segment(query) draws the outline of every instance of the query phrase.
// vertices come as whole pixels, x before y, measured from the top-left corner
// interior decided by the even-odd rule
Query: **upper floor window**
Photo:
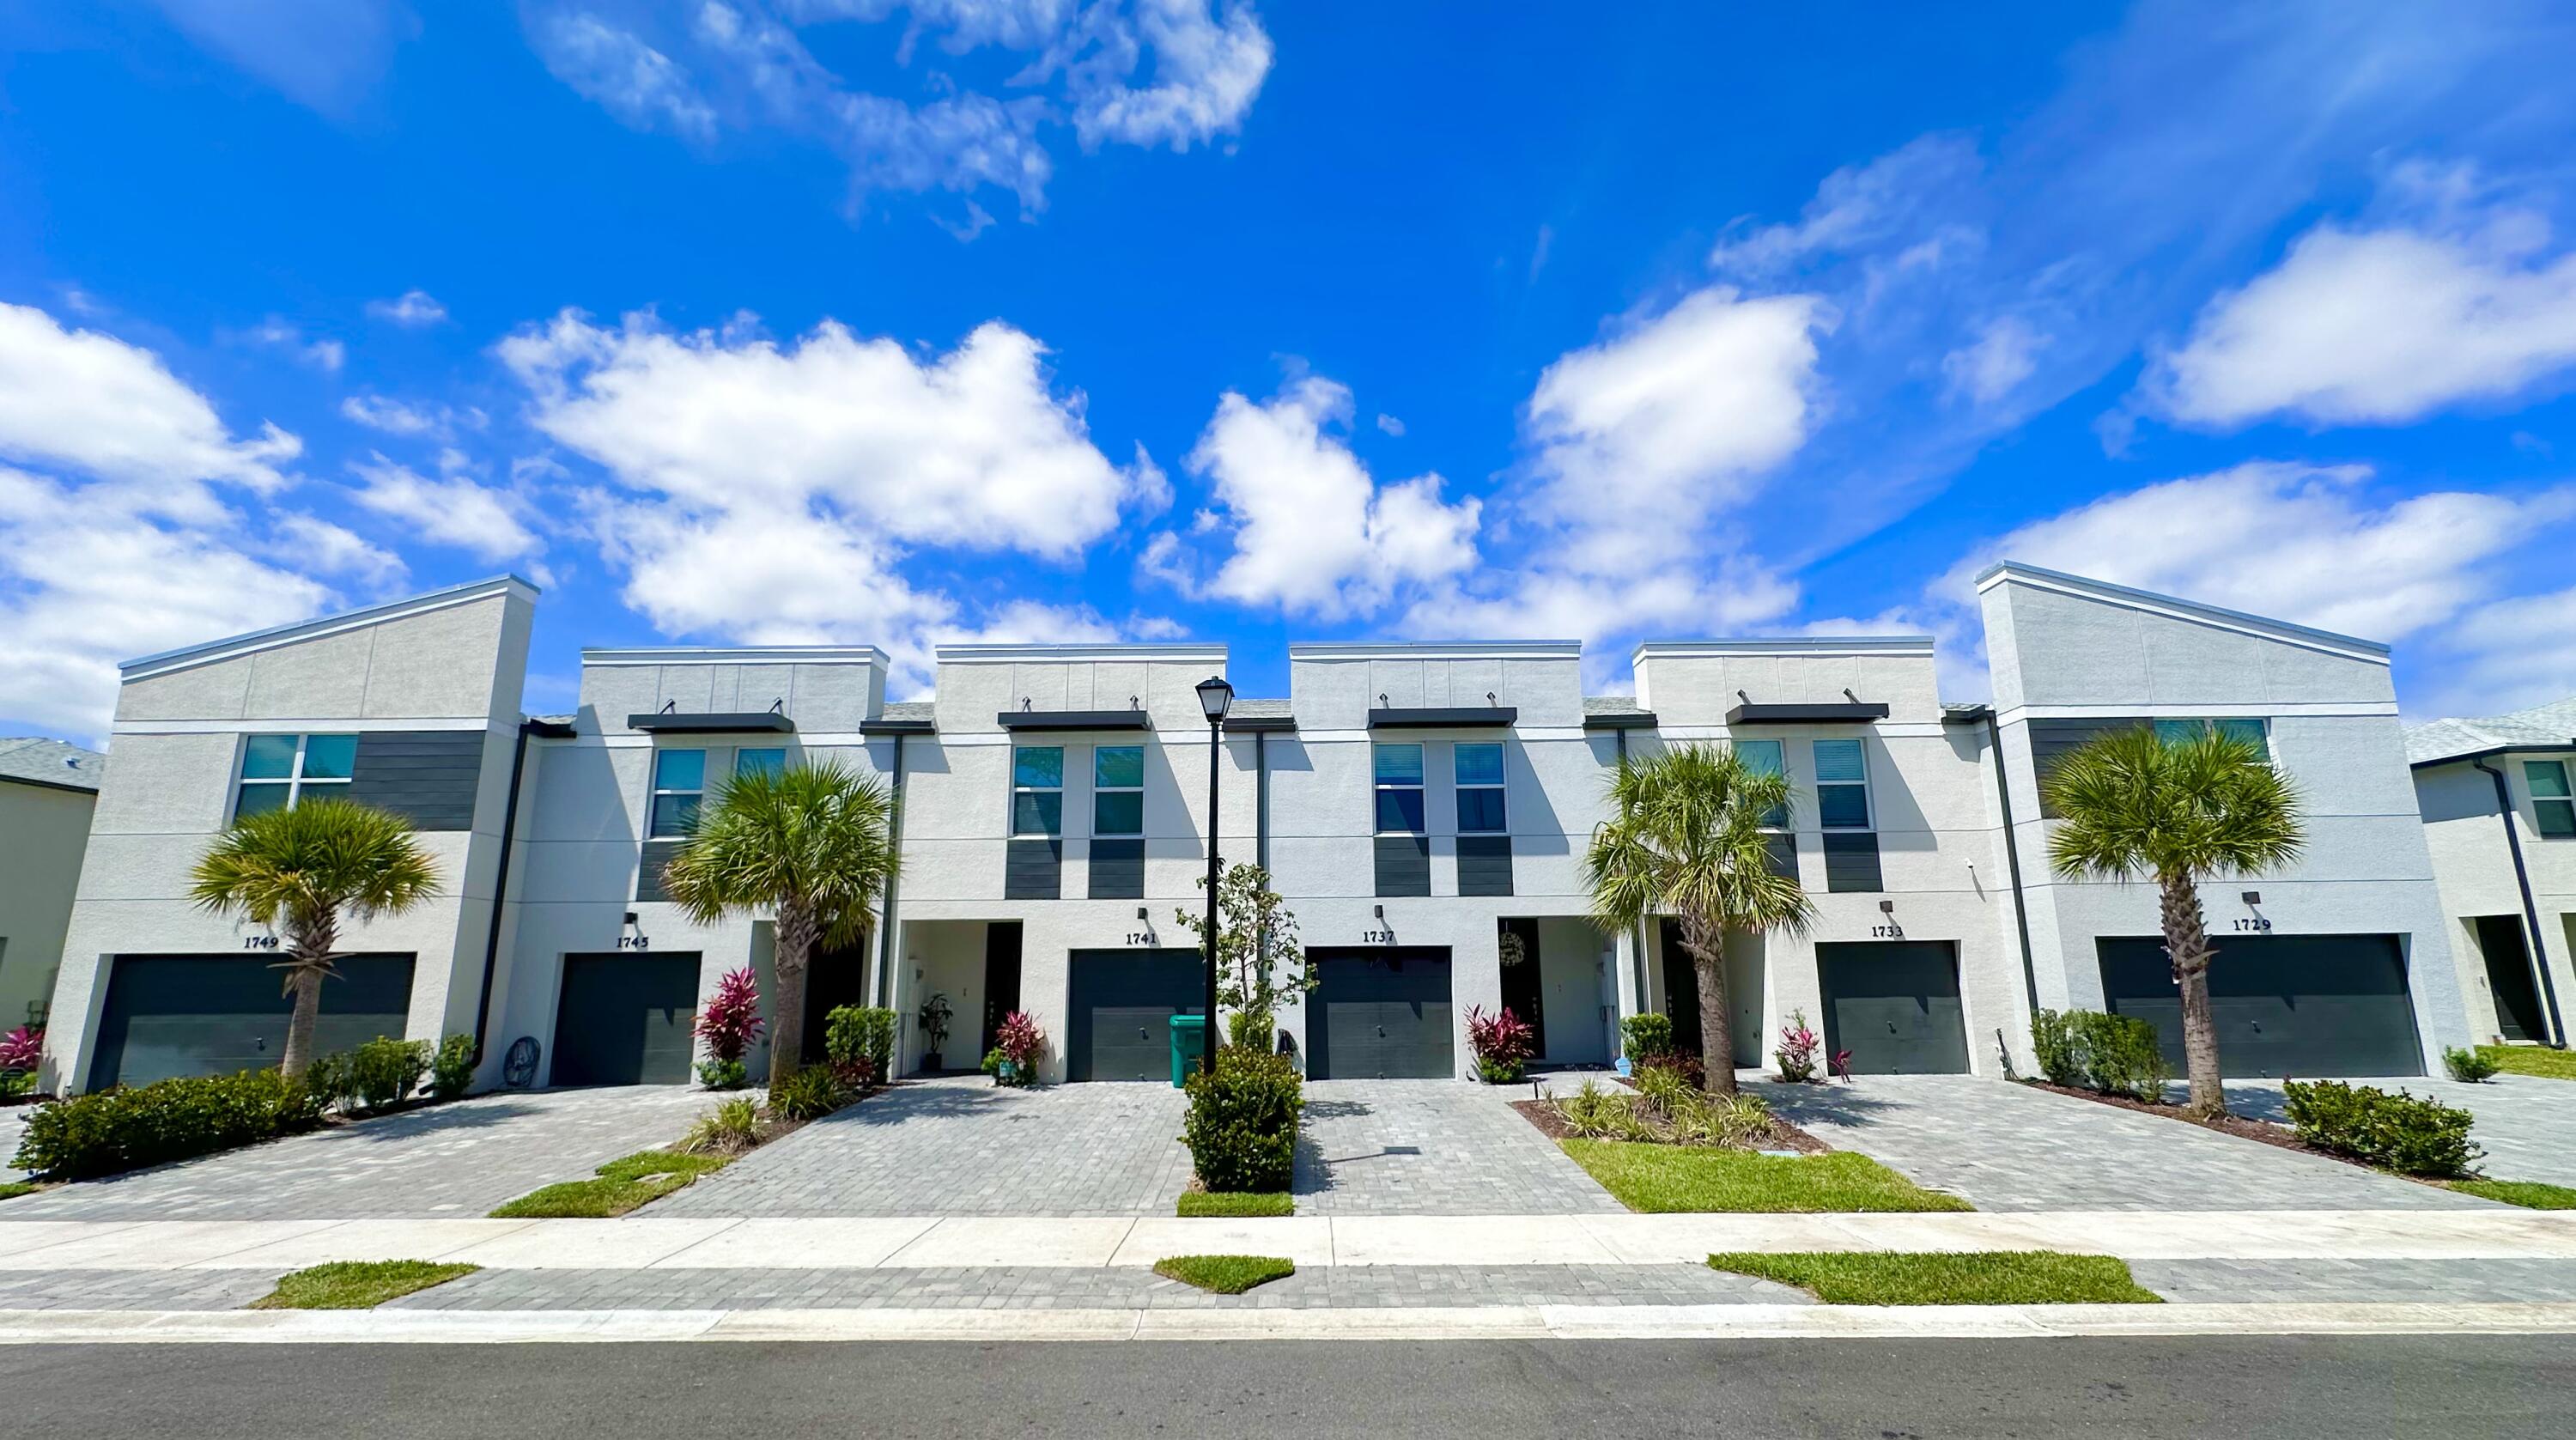
[[[1864,745],[1858,738],[1813,741],[1818,812],[1821,825],[1828,829],[1868,829],[1871,825]]]
[[[1454,746],[1457,822],[1459,833],[1501,832],[1507,830],[1504,779],[1503,746],[1498,743],[1464,743]]]
[[[1142,832],[1143,749],[1137,746],[1102,746],[1095,749],[1093,834],[1097,836],[1139,836]]]
[[[774,778],[784,771],[787,753],[783,748],[767,747],[742,749],[736,752],[734,773],[738,776],[756,773],[766,774]]]
[[[2213,729],[2221,735],[2249,742],[2263,761],[2270,761],[2266,721],[2256,718],[2179,719],[2160,719],[2153,722],[2155,732],[2159,739],[2168,743],[2184,740]]]
[[[1757,773],[1777,776],[1785,773],[1782,740],[1733,740],[1730,748],[1746,768]],[[1786,804],[1768,810],[1761,822],[1763,828],[1777,830],[1789,828],[1789,813]]]
[[[340,794],[352,777],[357,737],[351,734],[323,734],[309,735],[263,734],[247,736],[234,812],[235,818],[291,807],[298,799],[317,794]]]
[[[705,776],[705,751],[700,749],[662,749],[655,752],[652,792],[647,837],[657,839],[685,837],[695,829],[703,797]]]
[[[2538,831],[2541,836],[2551,838],[2576,837],[2576,792],[2571,792],[2566,761],[2525,761],[2525,778],[2533,798]]]
[[[1013,751],[1012,834],[1054,836],[1062,834],[1063,749],[1059,747],[1022,747]]]
[[[1425,817],[1423,745],[1415,744],[1377,744],[1372,747],[1375,790],[1375,829],[1382,833],[1425,833]]]

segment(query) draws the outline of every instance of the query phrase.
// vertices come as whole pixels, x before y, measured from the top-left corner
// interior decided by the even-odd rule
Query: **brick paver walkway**
[[[544,1092],[505,1092],[334,1127],[316,1133],[0,1202],[0,1225],[19,1220],[281,1220],[392,1217],[480,1217],[497,1205],[548,1183],[587,1177],[601,1161],[676,1140],[713,1101],[705,1092],[675,1085]]]
[[[1300,1215],[1500,1215],[1625,1213],[1625,1208],[1505,1101],[1528,1093],[1524,1087],[1497,1089],[1444,1080],[1310,1082],[1293,1189]]]
[[[1921,1184],[1958,1194],[1981,1210],[2376,1210],[2490,1207],[2490,1202],[2152,1115],[1991,1079],[1965,1076],[1863,1076],[1850,1085],[1788,1086],[1769,1081],[1749,1084],[1787,1118],[1834,1147],[1869,1154]]]

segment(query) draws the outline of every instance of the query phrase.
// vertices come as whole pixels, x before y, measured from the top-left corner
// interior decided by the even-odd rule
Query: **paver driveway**
[[[2367,1210],[2489,1207],[2493,1203],[2334,1161],[2221,1134],[2182,1122],[1998,1080],[1964,1076],[1866,1076],[1849,1085],[1797,1086],[1748,1081],[1777,1111],[1830,1145],[1871,1155],[1922,1184],[1958,1194],[1981,1210]]]
[[[1528,1093],[1518,1088],[1492,1088],[1444,1080],[1310,1081],[1293,1188],[1299,1213],[1326,1215],[1480,1215],[1624,1213],[1624,1207],[1505,1101]]]
[[[478,1217],[507,1200],[554,1181],[585,1178],[600,1161],[676,1140],[710,1101],[704,1092],[674,1085],[492,1094],[105,1179],[80,1182],[0,1204],[0,1224],[18,1220],[271,1220],[394,1217]]]
[[[2471,1138],[2487,1152],[2478,1167],[2491,1178],[2576,1186],[2576,1083],[2534,1076],[2500,1075],[2486,1083],[2472,1084],[2424,1077],[2355,1081],[2391,1091],[2405,1091],[2469,1110],[2474,1117]],[[2226,1084],[2230,1104],[2238,1113],[2284,1121],[2282,1088],[2278,1082],[2246,1081]]]

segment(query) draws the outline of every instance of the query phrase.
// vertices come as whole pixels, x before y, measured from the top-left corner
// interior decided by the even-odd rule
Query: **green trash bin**
[[[1183,1088],[1189,1075],[1197,1071],[1203,1058],[1206,1023],[1205,1016],[1190,1014],[1175,1014],[1170,1021],[1172,1053],[1172,1084],[1174,1088]]]

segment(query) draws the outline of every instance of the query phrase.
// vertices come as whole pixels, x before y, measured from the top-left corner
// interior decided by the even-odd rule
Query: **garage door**
[[[557,1086],[680,1084],[692,1079],[693,1033],[701,957],[696,952],[575,954],[566,956],[555,1036],[552,1083]]]
[[[229,1073],[279,1064],[292,1004],[282,992],[283,976],[267,955],[125,955],[114,958],[88,1088],[135,1086],[173,1077]],[[343,1050],[380,1036],[405,1035],[413,966],[412,955],[354,955],[337,961],[339,977],[324,982],[316,1034],[316,1054]]]
[[[2218,953],[2208,972],[2223,1075],[2230,1077],[2414,1076],[2423,1072],[2400,940],[2394,935],[2292,936],[2226,936],[2216,938]],[[2184,1068],[2179,999],[2159,937],[2103,937],[2098,942],[2106,999],[2112,1012],[2143,1017],[2156,1025],[2168,1063],[2179,1076]]]
[[[1964,1074],[1969,1068],[1955,948],[1950,942],[1819,943],[1817,952],[1828,1054],[1850,1051],[1849,1069],[1856,1074]]]
[[[1309,1074],[1315,1078],[1452,1078],[1455,1074],[1450,952],[1445,947],[1309,951],[1321,984],[1306,1000]]]
[[[1206,973],[1201,953],[1194,949],[1078,950],[1070,953],[1070,1031],[1066,1051],[1069,1080],[1151,1080],[1169,1084],[1171,1074],[1171,1020],[1174,1015],[1204,1013]]]

